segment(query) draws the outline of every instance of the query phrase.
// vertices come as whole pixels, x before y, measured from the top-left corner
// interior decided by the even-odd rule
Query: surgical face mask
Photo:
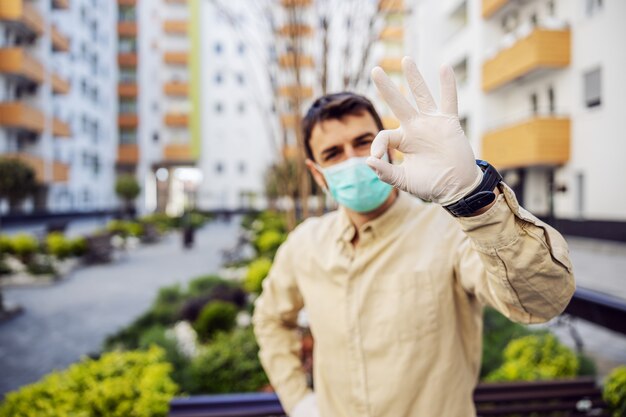
[[[318,167],[323,173],[329,188],[330,193],[335,200],[340,204],[354,211],[364,213],[374,210],[379,207],[386,201],[392,190],[392,186],[380,180],[377,175],[365,162],[368,157],[354,157],[347,160],[327,168]]]

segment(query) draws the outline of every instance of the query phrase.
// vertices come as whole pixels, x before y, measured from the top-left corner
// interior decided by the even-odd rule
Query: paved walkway
[[[25,310],[23,314],[7,322],[0,324],[0,397],[9,391],[37,380],[54,369],[63,369],[86,354],[98,352],[105,337],[128,324],[151,305],[160,287],[177,283],[184,283],[197,276],[217,271],[221,263],[220,250],[234,245],[237,235],[238,221],[234,220],[229,224],[214,221],[197,232],[195,248],[184,252],[179,234],[171,234],[159,244],[137,248],[115,263],[90,267],[78,270],[65,281],[51,287],[10,289],[5,291],[5,302],[21,304]]]

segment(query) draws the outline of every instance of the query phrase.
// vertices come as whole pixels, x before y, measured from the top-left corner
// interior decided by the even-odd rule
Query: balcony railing
[[[52,132],[53,136],[58,137],[62,137],[67,138],[71,136],[71,128],[69,124],[57,118],[52,118]]]
[[[290,86],[284,86],[279,88],[278,92],[280,96],[285,97],[298,97],[301,99],[307,99],[313,97],[313,91],[312,87],[308,86],[301,86],[294,85]]]
[[[404,28],[400,26],[388,26],[383,29],[380,34],[380,39],[384,41],[391,42],[402,42],[404,39]]]
[[[188,30],[188,20],[165,20],[163,23],[163,28],[164,32],[173,35],[183,35],[187,34]]]
[[[3,154],[3,157],[18,159],[33,168],[35,172],[35,178],[38,184],[46,184],[52,182],[68,182],[70,165],[54,161],[46,161],[40,157],[26,153],[21,152],[19,153],[13,153]],[[45,166],[49,164],[49,168]]]
[[[36,59],[26,52],[25,48],[16,47],[11,48],[4,48],[0,49],[0,73],[8,75],[39,84],[43,83],[45,72],[44,66]]]
[[[556,30],[541,28],[536,28],[528,35],[518,40],[511,46],[501,51],[494,57],[486,61],[483,65],[483,74],[482,87],[485,92],[492,91],[532,72],[543,69],[566,68],[570,63],[570,29]]]
[[[189,90],[189,84],[186,82],[169,82],[164,84],[163,89],[164,94],[171,96],[185,97],[188,96]]]
[[[279,57],[279,65],[284,68],[307,67],[313,67],[313,60],[312,56],[299,54],[287,53]]]
[[[127,114],[119,114],[118,117],[118,126],[122,129],[130,129],[137,128],[139,121],[137,114],[134,114],[131,113]]]
[[[379,61],[379,66],[388,73],[398,73],[402,72],[402,67],[401,63],[402,59],[401,57],[387,57],[389,58],[384,58]]]
[[[166,126],[173,127],[187,127],[189,123],[189,117],[187,114],[175,113],[167,113],[164,118],[164,122]]]
[[[7,128],[18,130],[27,131],[34,133],[40,134],[44,131],[45,121],[45,117],[44,113],[21,102],[4,102],[0,104],[0,126]]]
[[[166,144],[163,149],[163,156],[164,162],[168,163],[185,162],[190,162],[193,160],[191,148],[189,144]]]
[[[483,0],[482,5],[482,16],[484,19],[488,19],[496,13],[501,9],[507,4],[509,0]]]
[[[298,37],[303,37],[312,35],[313,31],[312,27],[307,24],[290,24],[284,26],[280,28],[278,32],[281,36]]]
[[[165,52],[164,57],[164,61],[166,64],[183,66],[188,64],[189,54],[183,51],[184,52]]]
[[[70,42],[68,37],[64,35],[53,25],[51,29],[51,34],[53,51],[60,52],[68,52],[70,47]]]
[[[52,5],[54,9],[59,10],[65,10],[69,9],[69,0],[52,0]]]
[[[135,20],[129,20],[127,21],[119,21],[117,25],[117,32],[120,37],[137,37],[137,24]]]
[[[492,131],[484,135],[482,147],[482,157],[490,162],[499,169],[506,169],[535,166],[550,166],[561,165],[567,162],[570,156],[570,118],[562,117],[539,116]]]
[[[127,68],[135,68],[137,67],[138,59],[137,54],[136,52],[132,52],[130,53],[119,53],[118,56],[118,63],[120,67]]]
[[[45,22],[43,17],[28,1],[22,0],[6,0],[1,2],[0,11],[0,21],[8,22],[16,26],[19,30],[40,36],[44,33]]]
[[[52,89],[54,94],[69,94],[71,87],[70,83],[59,75],[54,73],[51,75],[52,85]]]
[[[136,165],[139,160],[139,148],[137,144],[121,144],[118,146],[117,163],[121,165]]]
[[[122,84],[118,84],[118,96],[124,98],[136,98],[138,95],[138,85],[135,83],[124,83]]]

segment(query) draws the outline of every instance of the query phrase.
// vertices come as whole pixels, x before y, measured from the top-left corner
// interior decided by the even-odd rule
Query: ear
[[[307,158],[305,161],[305,163],[312,175],[317,184],[324,190],[328,190],[328,186],[326,182],[325,178],[322,172],[318,169],[316,165],[311,159]]]

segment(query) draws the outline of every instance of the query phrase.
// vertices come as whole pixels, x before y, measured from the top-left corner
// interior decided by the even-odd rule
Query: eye
[[[326,153],[323,159],[325,161],[329,161],[337,157],[338,153],[337,151],[331,151]]]
[[[357,142],[356,146],[360,147],[369,146],[374,141],[370,139],[362,139]]]

